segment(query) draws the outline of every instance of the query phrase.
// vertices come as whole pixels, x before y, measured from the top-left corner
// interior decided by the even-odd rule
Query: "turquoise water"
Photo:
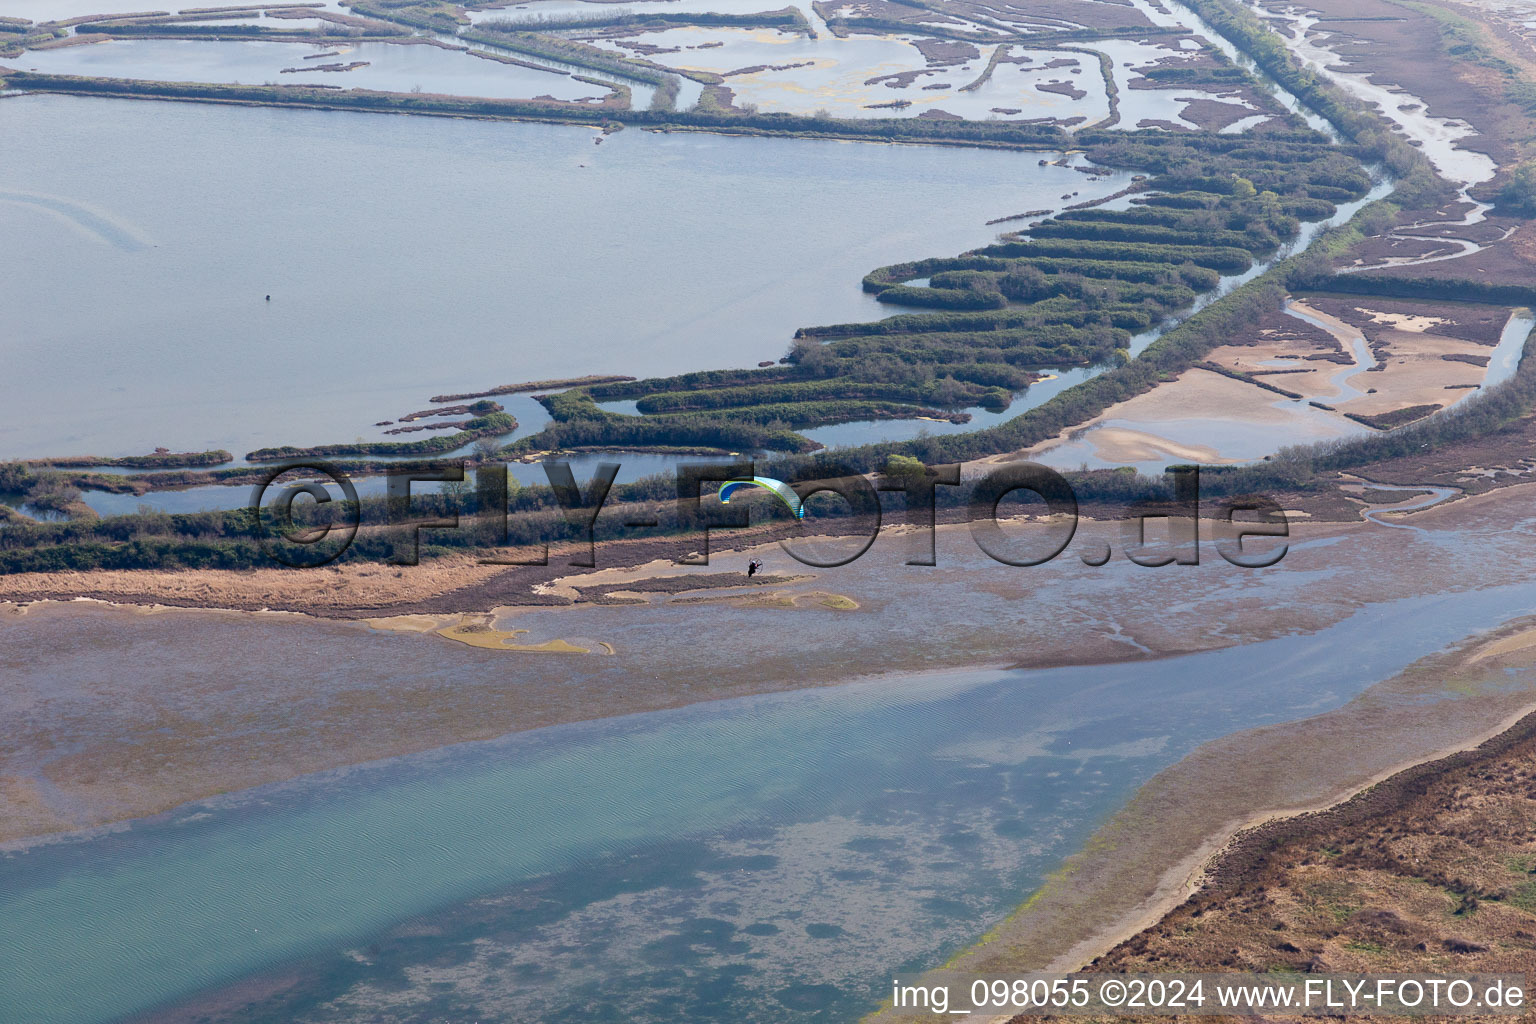
[[[931,672],[546,729],[258,789],[52,844],[15,848],[0,863],[0,1001],[18,1021],[95,1022],[170,1003],[217,1019],[558,1021],[599,1018],[650,1021],[850,1020],[878,1002],[890,973],[932,966],[1002,916],[1144,780],[1203,741],[1246,727],[1319,713],[1474,629],[1536,610],[1536,583],[1369,606],[1328,630],[1233,649],[1144,663],[1021,672],[978,670]],[[151,653],[175,663],[174,644]]]

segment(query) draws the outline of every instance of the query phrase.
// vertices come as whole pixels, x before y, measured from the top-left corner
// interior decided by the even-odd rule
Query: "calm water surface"
[[[524,380],[600,372],[652,375],[778,359],[800,325],[880,318],[890,312],[859,290],[861,275],[886,262],[961,251],[992,240],[991,218],[1047,205],[1074,190],[1084,199],[1123,187],[1123,174],[1096,180],[1067,168],[1037,167],[1038,155],[981,150],[621,132],[594,146],[595,132],[568,127],[36,96],[0,101],[0,126],[16,159],[0,162],[0,230],[13,242],[0,253],[0,300],[6,309],[0,457],[224,447],[238,454],[260,445],[320,443],[382,436],[373,423],[423,408],[428,397]],[[115,173],[99,173],[102,153],[111,153]]]

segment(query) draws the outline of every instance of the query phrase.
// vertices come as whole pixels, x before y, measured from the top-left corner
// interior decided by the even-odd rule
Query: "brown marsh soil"
[[[1302,319],[1288,315],[1280,308],[1266,310],[1252,328],[1228,339],[1225,347],[1240,353],[1243,349],[1263,350],[1248,358],[1245,364],[1234,367],[1256,375],[1263,374],[1264,370],[1256,365],[1257,361],[1285,355],[1307,360],[1343,364],[1350,364],[1353,360],[1332,334]],[[1212,359],[1227,365],[1229,360],[1219,359],[1213,354]]]
[[[1497,70],[1449,53],[1437,17],[1420,7],[1381,0],[1307,0],[1301,7],[1320,16],[1319,28],[1333,34],[1329,44],[1354,73],[1366,73],[1375,84],[1403,90],[1421,99],[1433,117],[1466,120],[1477,132],[1459,143],[1462,148],[1487,154],[1501,167],[1501,175],[1483,193],[1496,191],[1504,171],[1529,155],[1530,142],[1536,138],[1536,117],[1509,100],[1510,82]],[[1536,270],[1536,234],[1528,223],[1492,216],[1485,224],[1418,232],[1492,243],[1480,253],[1438,262],[1375,271],[1386,275],[1486,280],[1497,283],[1527,284]],[[1445,0],[1429,0],[1430,4],[1477,27],[1479,45],[1516,68],[1525,81],[1536,81],[1536,45],[1480,4]],[[1377,238],[1359,245],[1343,262],[1369,262],[1388,257],[1420,257],[1438,254],[1433,242]],[[1411,223],[1436,218],[1435,209],[1404,211],[1400,223]],[[1292,6],[1289,0],[1264,0],[1275,11]],[[1512,227],[1519,228],[1508,241],[1497,241],[1497,235]]]
[[[1194,123],[1204,130],[1219,131],[1231,124],[1248,117],[1255,116],[1256,111],[1238,103],[1230,103],[1199,97],[1187,102],[1181,114],[1184,119]],[[1253,127],[1262,129],[1265,124],[1261,123]],[[1258,112],[1269,112],[1262,109]],[[1133,89],[1137,85],[1133,82]]]
[[[1200,890],[1156,924],[1115,947],[1086,968],[1091,972],[1231,971],[1333,973],[1530,973],[1536,968],[1536,716],[1532,714],[1476,748],[1409,768],[1330,810],[1271,822],[1243,834],[1216,860]]]
[[[981,51],[973,44],[962,41],[931,38],[917,38],[912,41],[912,45],[921,53],[930,67],[943,67],[963,64],[968,61],[980,59]]]
[[[1087,95],[1087,91],[1078,88],[1070,82],[1060,81],[1037,84],[1035,87],[1038,91],[1063,95],[1075,101]]]
[[[1491,347],[1496,346],[1510,314],[1508,307],[1429,301],[1412,301],[1399,298],[1335,297],[1324,295],[1308,295],[1307,304],[1360,329],[1373,348],[1394,328],[1394,321],[1408,318],[1408,323],[1422,322],[1426,333],[1460,339]]]
[[[1390,260],[1418,260],[1445,257],[1461,248],[1448,240],[1431,240],[1414,237],[1401,237],[1378,235],[1367,239],[1350,249],[1350,254],[1358,261],[1358,265],[1375,267],[1378,263]],[[1458,265],[1455,277],[1460,278],[1467,272]],[[1427,270],[1434,264],[1422,266],[1413,266],[1414,271]],[[1390,269],[1383,266],[1380,270]]]
[[[976,26],[970,25],[960,18],[948,13],[939,13],[945,4],[934,4],[930,9],[916,8],[883,0],[862,0],[851,6],[840,1],[817,0],[812,4],[817,14],[825,20],[835,23],[836,19],[844,15],[859,18],[875,18],[885,21],[917,23],[940,24],[950,28],[973,31],[978,31]],[[838,31],[851,31],[859,33],[875,31],[862,26],[839,27]]]
[[[1378,483],[1403,484],[1428,484],[1458,488],[1469,495],[1485,494],[1507,486],[1529,482],[1536,478],[1536,416],[1527,416],[1492,434],[1459,442],[1431,452],[1383,460],[1372,464],[1360,472]]]

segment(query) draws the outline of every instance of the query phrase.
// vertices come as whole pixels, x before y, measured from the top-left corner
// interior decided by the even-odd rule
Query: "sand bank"
[[[1304,444],[1359,431],[1342,417],[1258,387],[1250,383],[1197,367],[1126,401],[1114,404],[1093,418],[1050,439],[1003,458],[1025,457],[1067,469],[1094,458],[1107,463],[1130,464],[1165,457],[1215,464],[1248,461],[1289,444]],[[1274,380],[1277,387],[1291,388],[1284,378]]]

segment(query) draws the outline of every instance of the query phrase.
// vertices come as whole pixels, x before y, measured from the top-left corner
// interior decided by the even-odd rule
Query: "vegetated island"
[[[161,448],[148,455],[107,457],[93,456],[78,456],[31,460],[26,460],[25,464],[33,467],[68,468],[90,468],[103,467],[149,469],[216,466],[230,461],[234,458],[230,452],[222,450],[177,453]]]

